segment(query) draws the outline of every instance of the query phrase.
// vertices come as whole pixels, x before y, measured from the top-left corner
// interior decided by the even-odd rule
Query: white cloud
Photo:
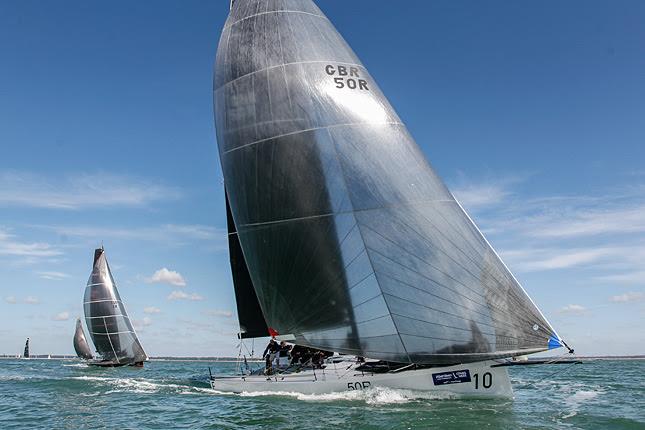
[[[64,312],[60,312],[51,318],[55,321],[65,321],[69,320],[69,312],[65,311]]]
[[[203,315],[218,317],[221,317],[230,318],[233,316],[233,312],[230,310],[207,310],[202,312]]]
[[[165,200],[176,200],[180,195],[178,189],[166,186],[147,180],[103,172],[87,174],[76,174],[61,178],[51,178],[25,171],[5,170],[0,173],[0,206],[14,206],[74,210],[89,208],[95,209],[102,207],[127,206],[144,206],[153,201]]]
[[[33,257],[37,258],[58,256],[62,254],[62,251],[53,247],[49,244],[41,242],[27,242],[17,239],[15,235],[10,234],[8,231],[0,229],[0,255],[3,255],[17,257]]]
[[[642,300],[645,296],[642,292],[628,292],[620,295],[612,296],[610,299],[611,302],[622,303],[632,302]]]
[[[17,302],[15,296],[8,296],[4,298],[5,302],[9,304],[16,304]]]
[[[146,279],[146,283],[164,283],[172,285],[179,287],[183,287],[187,285],[185,280],[181,274],[176,271],[172,271],[164,267],[164,268],[158,270],[150,277]]]
[[[149,314],[156,314],[161,312],[161,310],[159,308],[152,306],[148,307],[145,307],[144,309],[144,313]]]
[[[604,257],[620,254],[620,249],[612,248],[601,248],[583,249],[579,248],[569,249],[547,248],[529,248],[503,251],[500,254],[509,265],[519,271],[525,272],[529,272],[562,269],[566,269],[595,262]]]
[[[645,284],[645,271],[635,271],[627,272],[621,271],[621,273],[601,276],[595,278],[600,281],[616,283],[631,284]]]
[[[149,326],[152,325],[152,319],[148,317],[145,317],[141,320],[132,320],[135,330],[140,331],[144,331],[144,328]]]
[[[570,304],[560,309],[559,312],[565,314],[569,314],[578,315],[583,314],[587,312],[587,309],[581,305],[575,304]]]
[[[61,272],[50,271],[47,271],[43,272],[38,272],[39,276],[43,279],[54,280],[62,280],[69,277],[69,275]]]
[[[27,296],[24,301],[27,304],[39,304],[40,302],[38,298],[34,296]]]
[[[168,300],[180,300],[201,301],[205,298],[195,293],[190,294],[190,295],[184,292],[185,291],[176,290],[170,293],[167,297]]]

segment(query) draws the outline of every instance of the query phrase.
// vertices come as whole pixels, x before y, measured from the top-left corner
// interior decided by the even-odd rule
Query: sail
[[[113,362],[117,364],[125,364],[138,363],[147,360],[147,356],[142,347],[121,299],[109,267],[103,247],[95,250],[93,269],[88,281],[84,298],[84,308],[86,323],[91,338],[98,352],[104,360]]]
[[[218,46],[214,80],[214,100],[218,147],[233,220],[257,298],[270,330],[295,336],[297,344],[393,361],[436,364],[466,362],[538,352],[561,344],[558,336],[435,172],[369,73],[321,10],[310,0],[235,0]]]
[[[76,328],[73,343],[75,351],[78,357],[82,359],[92,359],[93,355],[90,347],[87,341],[82,325],[80,318],[78,318],[76,322]]]
[[[26,358],[30,358],[29,340],[29,338],[27,338],[26,341],[23,353],[23,357]]]
[[[248,338],[265,337],[269,335],[268,328],[263,316],[241,249],[234,222],[231,215],[228,200],[226,196],[227,225],[228,231],[229,255],[234,287],[240,331],[240,339]]]

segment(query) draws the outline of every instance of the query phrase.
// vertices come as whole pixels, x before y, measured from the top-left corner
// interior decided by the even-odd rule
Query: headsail
[[[76,324],[76,328],[74,337],[73,342],[74,348],[76,353],[79,358],[88,360],[93,358],[92,352],[85,335],[80,318],[77,318]]]
[[[227,225],[228,231],[229,255],[236,301],[238,318],[240,327],[239,338],[252,338],[268,336],[268,328],[263,316],[242,251],[233,219],[230,210],[228,199],[226,196]]]
[[[30,339],[28,338],[27,337],[23,353],[23,358],[30,358],[30,350],[29,345]]]
[[[393,361],[437,364],[475,361],[538,352],[560,343],[558,336],[434,171],[371,76],[320,9],[311,0],[235,0],[218,46],[214,83],[214,96],[218,143],[231,212],[255,291],[268,325],[282,334],[293,334],[298,344]]]
[[[97,350],[104,360],[111,361],[117,364],[127,364],[144,362],[148,358],[142,347],[126,311],[117,289],[107,261],[103,247],[95,250],[93,269],[85,289],[84,307],[86,322],[90,335]]]

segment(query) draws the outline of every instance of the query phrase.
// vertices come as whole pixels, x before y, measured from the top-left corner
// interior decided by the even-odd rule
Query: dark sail
[[[29,338],[27,338],[26,341],[23,354],[23,358],[30,358],[29,343]]]
[[[97,351],[101,356],[103,360],[111,362],[116,365],[140,363],[147,360],[147,356],[141,345],[118,292],[108,264],[104,250],[100,248],[95,250],[93,269],[85,289],[84,307],[86,322],[89,332]]]
[[[93,358],[93,355],[86,338],[82,325],[80,318],[78,318],[76,322],[76,328],[74,337],[73,342],[74,348],[76,353],[79,358],[88,360]]]
[[[236,301],[238,317],[240,328],[240,338],[249,338],[264,337],[269,335],[268,328],[263,316],[257,297],[253,288],[252,282],[243,256],[234,222],[230,212],[228,197],[226,197],[226,204],[228,233],[229,255]]]
[[[361,62],[317,6],[310,0],[235,0],[218,46],[214,83],[214,97],[218,147],[232,214],[252,283],[268,326],[283,334],[293,334],[298,344],[393,361],[437,364],[475,361],[538,352],[561,344],[555,332],[428,163],[408,131]]]

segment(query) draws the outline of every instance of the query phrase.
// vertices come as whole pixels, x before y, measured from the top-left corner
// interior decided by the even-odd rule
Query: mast
[[[372,77],[323,12],[311,0],[280,2],[265,0],[235,0],[219,41],[214,79],[214,98],[217,139],[231,215],[248,272],[266,324],[277,333],[293,335],[297,344],[391,361],[434,364],[461,363],[533,353],[561,345],[556,333],[433,169]]]

